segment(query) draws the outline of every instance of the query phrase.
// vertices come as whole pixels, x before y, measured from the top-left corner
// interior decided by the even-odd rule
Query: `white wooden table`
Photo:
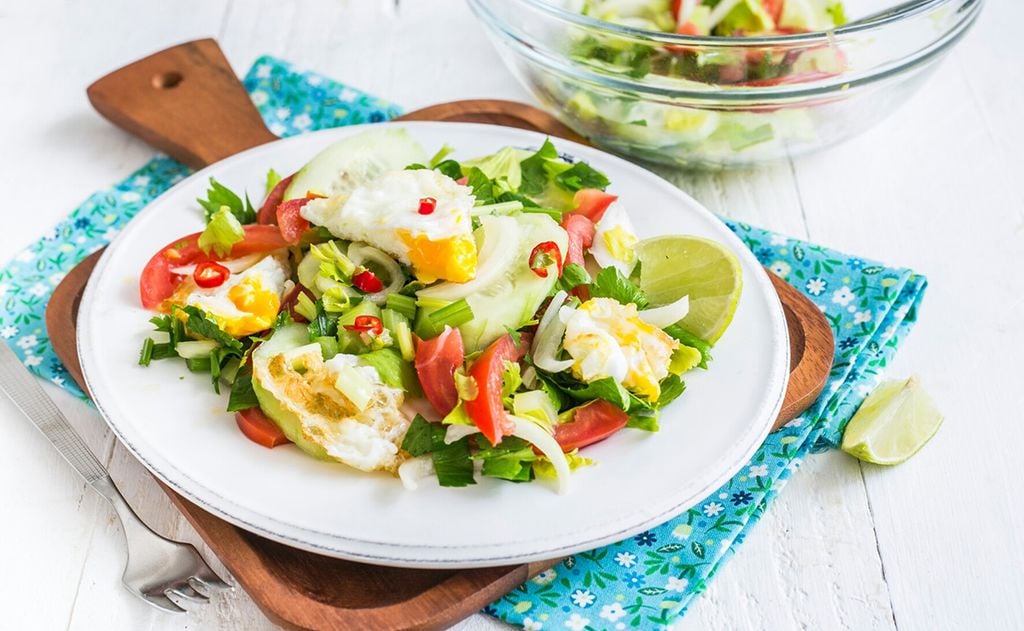
[[[909,463],[890,470],[863,465],[838,452],[811,458],[733,559],[677,628],[944,629],[1024,628],[1024,512],[1020,498],[1020,450],[1024,442],[1024,191],[1024,87],[1024,3],[991,0],[976,28],[912,101],[872,131],[820,156],[742,174],[675,176],[677,183],[717,212],[855,253],[918,269],[932,279],[920,322],[891,369],[894,375],[919,373],[948,419],[935,440]],[[150,155],[150,149],[109,125],[90,110],[83,90],[93,79],[130,60],[183,40],[215,35],[239,72],[263,52],[279,55],[411,108],[451,99],[479,97],[529,98],[504,68],[462,0],[324,0],[320,1],[178,0],[174,2],[7,0],[0,7],[0,87],[0,164],[6,200],[0,237],[0,260],[7,260],[101,185],[120,179]],[[271,627],[243,592],[235,593],[188,617],[158,613],[120,588],[124,549],[112,511],[72,475],[65,463],[4,398],[0,411],[7,452],[0,460],[0,496],[5,507],[0,524],[0,611],[10,629],[259,629]],[[104,461],[139,512],[169,536],[199,540],[142,468],[118,446],[95,412],[54,388],[54,397]],[[477,615],[461,629],[496,628],[492,620]]]

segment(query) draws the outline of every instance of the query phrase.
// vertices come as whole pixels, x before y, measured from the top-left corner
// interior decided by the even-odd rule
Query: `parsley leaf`
[[[239,355],[243,354],[243,346],[241,342],[222,330],[214,320],[208,318],[205,312],[194,306],[177,307],[189,315],[185,325],[189,332],[216,342],[225,348]]]
[[[555,177],[555,182],[562,187],[573,192],[578,191],[582,189],[593,188],[604,190],[610,183],[607,177],[602,173],[594,169],[584,162],[577,162],[568,169],[559,173]]]
[[[422,416],[417,414],[411,424],[401,444],[401,448],[415,457],[423,455],[432,451],[433,447],[432,434],[432,424],[427,421]]]
[[[434,446],[431,454],[435,472],[440,485],[446,487],[460,487],[476,484],[469,443],[469,435],[447,445],[444,444],[445,429],[439,425],[433,430]]]
[[[681,395],[686,388],[685,383],[679,376],[671,374],[663,379],[660,385],[661,392],[657,402],[654,404],[656,408],[661,408],[669,404]]]
[[[227,409],[228,412],[234,412],[259,406],[259,402],[257,398],[253,387],[251,370],[245,370],[244,372],[240,371],[232,384]]]
[[[514,481],[529,481],[532,477],[532,463],[538,459],[530,443],[520,438],[512,436],[506,437],[496,446],[491,446],[483,436],[477,436],[477,444],[480,449],[471,459],[483,461],[482,474],[486,476],[499,478]]]
[[[307,328],[311,340],[320,337],[332,337],[338,334],[338,323],[337,319],[327,315],[322,299],[315,302],[315,316],[309,323]]]
[[[453,159],[446,159],[433,166],[433,169],[438,171],[443,174],[452,179],[457,180],[462,177],[462,168],[459,162]]]
[[[248,200],[244,202],[238,195],[211,177],[206,199],[198,198],[197,202],[203,207],[205,219],[208,223],[222,206],[226,206],[241,224],[250,224],[256,222],[256,211]]]
[[[491,181],[482,170],[477,167],[471,167],[467,174],[467,185],[472,188],[477,204],[489,204],[494,202],[494,196],[493,185]]]
[[[548,183],[549,175],[545,167],[547,162],[559,159],[557,151],[549,139],[546,140],[537,152],[521,161],[520,165],[522,174],[519,192],[526,195],[533,195],[541,193]]]
[[[559,279],[558,284],[559,288],[568,292],[572,291],[576,287],[582,285],[588,285],[591,281],[591,277],[584,267],[575,263],[570,263],[563,266],[562,275]]]
[[[644,293],[635,285],[622,275],[616,267],[606,267],[599,272],[595,281],[590,287],[591,297],[605,297],[612,298],[623,304],[634,303],[639,310],[647,306],[648,300]]]

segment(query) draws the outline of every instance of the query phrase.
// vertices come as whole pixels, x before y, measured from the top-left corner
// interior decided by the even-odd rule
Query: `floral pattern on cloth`
[[[685,513],[660,526],[603,548],[569,557],[486,608],[485,612],[531,631],[543,629],[669,629],[734,551],[808,453],[837,446],[846,422],[873,387],[902,340],[912,328],[927,280],[909,270],[889,267],[744,224],[725,221],[765,265],[809,296],[828,317],[837,341],[834,366],[826,389],[809,411],[769,437],[755,455],[733,479]],[[0,333],[33,372],[85,398],[51,350],[44,327],[44,309],[52,290],[75,264],[113,239],[121,227],[143,207],[191,171],[167,157],[156,157],[119,184],[94,194],[38,242],[21,251],[0,273]],[[264,56],[256,61],[243,82],[270,129],[280,137],[344,125],[387,120],[401,113],[398,107],[315,73],[299,70],[284,61]]]
[[[117,185],[93,194],[66,218],[38,241],[22,251],[0,270],[0,336],[7,341],[30,370],[84,399],[85,397],[52,350],[45,329],[45,307],[53,290],[70,270],[89,254],[107,245],[130,219],[151,201],[192,172],[187,167],[165,156],[157,156]],[[265,55],[257,60],[244,79],[244,84],[271,131],[279,136],[286,137],[310,131],[347,125],[385,121],[402,113],[399,107],[315,73],[297,69],[287,62]]]

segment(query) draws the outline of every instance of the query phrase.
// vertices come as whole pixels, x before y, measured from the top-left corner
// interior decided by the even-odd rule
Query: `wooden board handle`
[[[277,139],[266,126],[215,40],[205,39],[185,43],[156,53],[106,75],[89,86],[87,94],[94,107],[111,122],[192,168],[201,168],[244,150]]]

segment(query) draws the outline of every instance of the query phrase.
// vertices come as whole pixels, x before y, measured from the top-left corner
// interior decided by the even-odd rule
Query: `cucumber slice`
[[[329,146],[311,159],[294,177],[284,194],[284,200],[300,198],[311,192],[329,196],[342,195],[388,171],[400,170],[413,163],[425,163],[429,158],[420,144],[411,137],[405,129],[388,127],[370,130],[341,140]]]
[[[481,253],[477,277],[487,282],[445,283],[435,285],[418,293],[420,297],[450,300],[465,297],[472,310],[475,318],[459,327],[466,353],[471,353],[482,349],[505,333],[507,329],[517,329],[532,318],[558,280],[553,273],[543,279],[530,270],[528,259],[534,247],[545,241],[554,241],[564,255],[568,239],[566,232],[549,216],[541,214],[522,214],[514,217],[496,217],[484,221],[475,234]],[[425,317],[440,307],[423,305],[416,317]],[[493,256],[485,257],[489,243],[501,244],[500,248],[493,248]],[[515,243],[514,256],[506,255],[510,240]],[[468,293],[464,290],[468,286],[473,290]],[[492,264],[498,269],[488,269]]]

